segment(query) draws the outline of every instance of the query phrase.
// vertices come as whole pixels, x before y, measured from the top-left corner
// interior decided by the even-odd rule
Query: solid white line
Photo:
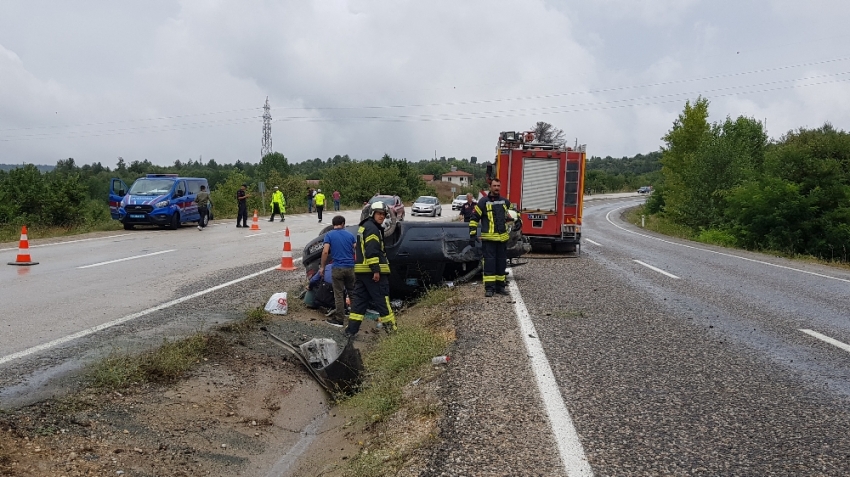
[[[602,245],[596,242],[589,239],[585,239],[585,241],[586,241],[597,246],[599,246],[601,247]]]
[[[658,268],[648,264],[639,260],[632,260],[635,262],[648,268],[672,278],[677,279],[681,278]]]
[[[103,330],[170,307],[175,305],[246,280],[262,275],[276,269],[278,266],[275,266],[230,281],[159,305],[115,320],[92,327],[64,337],[15,353],[0,358],[0,365],[13,360],[27,356],[31,354],[52,348],[57,346],[89,335]],[[301,261],[301,256],[292,261],[295,263]]]
[[[660,238],[638,233],[615,224],[610,218],[610,214],[632,204],[628,204],[609,211],[605,219],[615,227],[629,233],[643,237],[682,247],[698,250],[715,254],[770,266],[774,267],[798,272],[834,280],[850,283],[850,280],[831,276],[818,273],[772,263],[748,258],[726,253],[711,250],[684,244],[666,240]]]
[[[126,261],[135,259],[157,255],[172,252],[176,249],[170,249],[172,250],[167,250],[140,255],[123,258],[104,262],[97,263],[89,265],[77,267],[78,269],[82,269],[91,268],[104,265]]]
[[[548,418],[553,431],[562,462],[569,477],[578,476],[592,476],[593,472],[586,457],[577,432],[563,399],[553,373],[527,309],[525,305],[516,282],[512,279],[508,284],[514,303],[514,307],[520,329]],[[513,272],[509,269],[508,276],[513,278]]]
[[[846,344],[842,342],[809,329],[800,329],[798,330],[823,341],[827,343],[831,344],[848,352],[850,352],[850,345]]]
[[[111,236],[101,237],[97,237],[82,239],[67,241],[51,243],[48,244],[30,245],[29,248],[45,247],[75,243],[96,240],[102,240],[131,235],[130,233],[125,233]],[[17,250],[18,246],[13,248],[8,248],[0,249],[0,251],[4,251]]]

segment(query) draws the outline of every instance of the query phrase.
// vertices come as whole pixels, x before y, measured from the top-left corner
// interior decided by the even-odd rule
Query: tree
[[[538,143],[551,144],[561,146],[565,144],[566,140],[564,131],[546,122],[541,122],[536,123],[532,129],[535,138],[534,141]]]
[[[286,157],[282,154],[278,152],[275,152],[264,155],[258,166],[259,177],[266,177],[272,170],[277,171],[283,178],[291,174],[290,166]]]

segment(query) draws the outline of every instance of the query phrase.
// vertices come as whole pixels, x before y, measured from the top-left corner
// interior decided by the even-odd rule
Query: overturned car
[[[390,287],[391,295],[396,296],[408,295],[424,287],[440,284],[445,281],[453,281],[458,283],[471,279],[480,273],[481,269],[482,248],[480,242],[474,247],[470,245],[469,224],[462,222],[402,222],[392,222],[389,227],[385,226],[384,238],[387,257],[391,268]],[[320,264],[324,235],[332,227],[328,227],[315,239],[308,243],[303,252],[303,261],[308,279],[317,272]],[[508,260],[512,261],[529,252],[531,247],[527,239],[522,235],[520,222],[518,218],[511,228],[507,252]],[[345,227],[353,234],[357,235],[358,225]]]

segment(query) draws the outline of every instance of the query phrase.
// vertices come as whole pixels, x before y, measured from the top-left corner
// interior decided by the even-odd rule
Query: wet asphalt
[[[799,331],[808,328],[846,343],[850,342],[849,274],[842,270],[676,240],[648,233],[619,219],[624,202],[594,203],[585,210],[584,237],[599,245],[585,242],[580,258],[538,258],[514,270],[517,281],[595,475],[850,475],[850,353]],[[634,262],[639,260],[678,277],[673,278]]]

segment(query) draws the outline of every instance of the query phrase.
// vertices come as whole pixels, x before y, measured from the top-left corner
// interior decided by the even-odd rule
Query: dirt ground
[[[328,402],[328,396],[286,351],[275,345],[257,328],[246,332],[220,332],[224,345],[195,367],[184,380],[165,385],[137,385],[123,392],[88,389],[82,392],[0,414],[0,476],[157,475],[331,475],[360,450],[360,438],[353,441],[347,438],[360,432],[344,411]],[[328,326],[320,312],[301,308],[286,316],[274,317],[265,325],[269,331],[291,342],[299,344],[313,337],[333,337],[342,343],[341,329]],[[300,472],[298,458],[318,436],[328,455],[321,458],[321,470],[314,461],[311,470]],[[357,347],[366,347],[378,337],[374,332],[367,332],[358,337]],[[311,454],[323,454],[311,448]]]
[[[220,344],[182,379],[174,383],[136,385],[120,392],[89,388],[11,411],[0,411],[0,476],[73,476],[96,475],[157,476],[203,475],[222,476],[314,476],[371,475],[374,462],[362,473],[354,461],[392,461],[392,467],[404,475],[414,475],[422,465],[417,449],[437,436],[435,404],[437,368],[404,391],[413,406],[378,424],[363,418],[356,409],[330,402],[327,394],[285,350],[272,343],[258,325],[245,331],[226,326],[215,332]],[[343,344],[342,331],[325,323],[323,314],[295,302],[287,316],[267,315],[266,330],[296,345],[315,337],[330,337]],[[374,345],[382,332],[366,321],[354,345],[363,351]],[[401,324],[430,311],[415,309],[399,314]]]

